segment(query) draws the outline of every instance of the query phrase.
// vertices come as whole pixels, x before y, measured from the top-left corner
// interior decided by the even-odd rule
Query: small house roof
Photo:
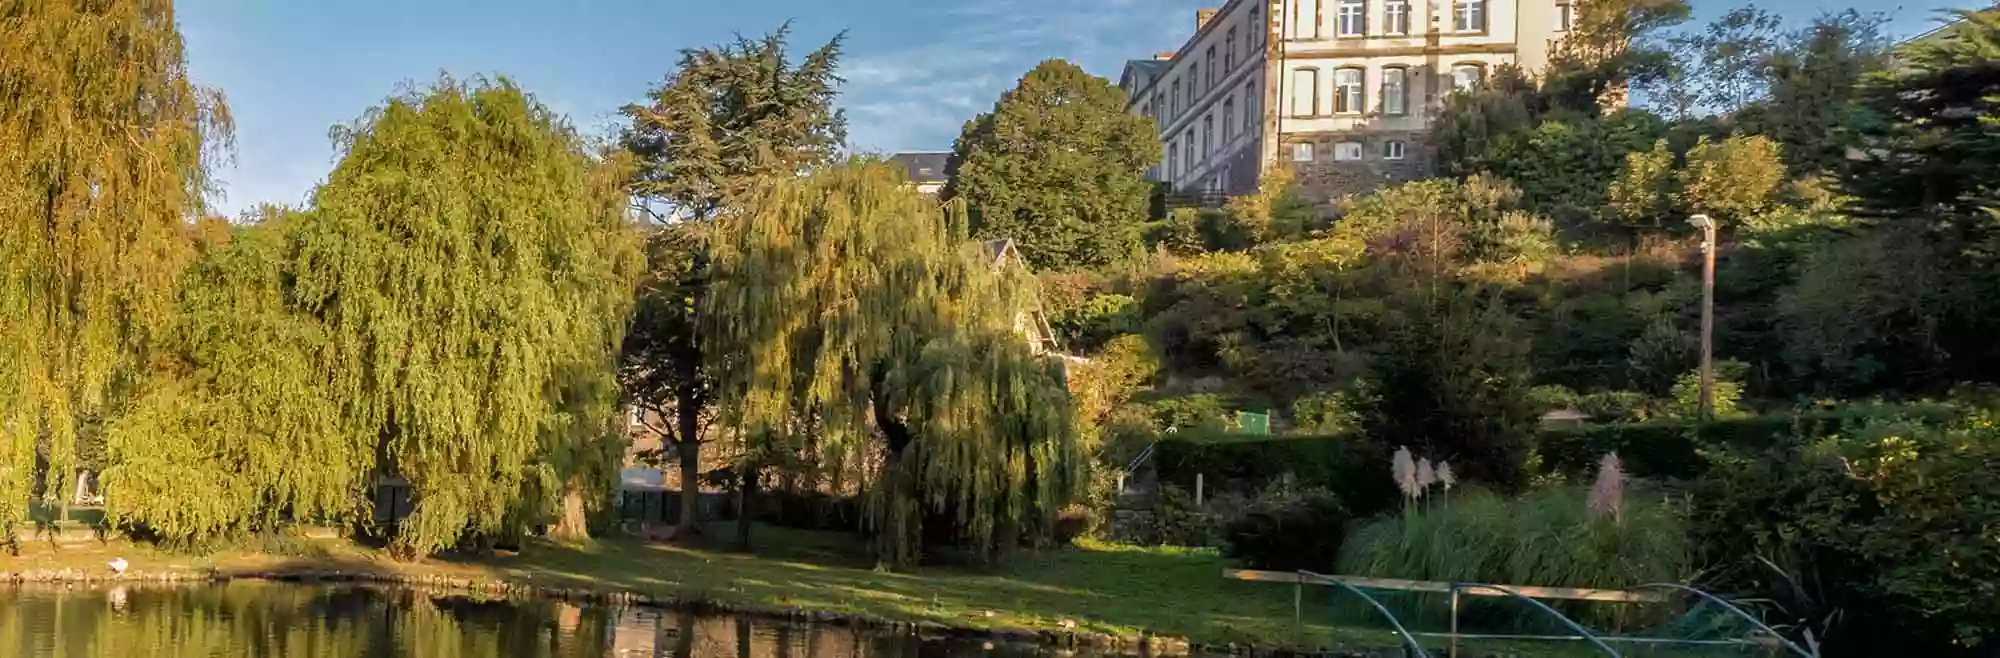
[[[932,183],[942,183],[947,181],[946,170],[951,154],[930,152],[895,153],[888,159],[904,167],[910,181],[917,184]]]

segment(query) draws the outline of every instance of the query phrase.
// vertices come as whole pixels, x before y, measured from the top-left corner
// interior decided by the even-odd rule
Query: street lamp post
[[[1703,232],[1702,248],[1703,254],[1703,292],[1700,337],[1700,360],[1699,417],[1704,420],[1711,420],[1714,413],[1713,398],[1714,385],[1713,356],[1714,299],[1717,226],[1715,220],[1704,214],[1695,214],[1688,221]]]

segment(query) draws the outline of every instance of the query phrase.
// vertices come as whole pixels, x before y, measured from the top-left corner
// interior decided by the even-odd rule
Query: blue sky
[[[849,113],[851,147],[864,151],[948,150],[963,121],[986,109],[1032,65],[1046,58],[1068,58],[1101,75],[1115,78],[1124,60],[1174,48],[1193,28],[1196,8],[1221,5],[1222,0],[521,0],[179,0],[177,17],[186,38],[190,70],[199,83],[223,89],[237,122],[236,161],[219,172],[227,193],[217,209],[231,215],[260,202],[299,204],[333,166],[328,128],[350,121],[407,82],[429,82],[443,71],[458,76],[504,73],[587,132],[610,132],[620,105],[638,100],[670,70],[682,48],[714,44],[736,33],[759,35],[789,19],[794,21],[794,47],[804,53],[842,30],[848,31],[842,103]],[[1897,9],[1864,0],[1790,0],[1758,4],[1796,20],[1851,6],[1894,11],[1893,33],[1907,36],[1929,27],[1935,10],[1963,4],[1938,0],[1908,0]],[[1695,0],[1698,21],[1744,3]]]

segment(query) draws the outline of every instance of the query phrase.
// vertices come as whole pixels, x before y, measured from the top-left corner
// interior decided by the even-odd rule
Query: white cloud
[[[843,64],[844,103],[849,113],[851,144],[859,151],[947,150],[964,122],[984,111],[1036,63],[1051,58],[1067,59],[1098,75],[1115,79],[1123,62],[1177,47],[1193,30],[1195,7],[1221,4],[1223,0],[1204,3],[1187,0],[991,0],[948,7],[926,21],[945,24],[932,39],[906,47],[877,50],[861,48]]]

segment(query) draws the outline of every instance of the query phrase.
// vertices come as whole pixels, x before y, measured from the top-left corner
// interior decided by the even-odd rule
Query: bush
[[[1269,488],[1240,515],[1226,523],[1223,529],[1224,555],[1238,559],[1248,568],[1290,571],[1300,569],[1328,572],[1335,568],[1349,516],[1337,495],[1323,488],[1296,488],[1283,483]]]
[[[1706,423],[1691,420],[1612,424],[1545,430],[1538,435],[1536,450],[1545,473],[1569,476],[1589,475],[1601,455],[1616,452],[1622,459],[1627,472],[1637,477],[1659,479],[1694,479],[1707,472],[1711,458],[1705,453],[1732,452],[1759,454],[1776,446],[1801,444],[1873,422],[1903,418],[1926,425],[1942,425],[1960,416],[1961,412],[1952,407],[1939,405],[1909,405],[1905,406],[1853,406],[1839,409],[1728,418]]]
[[[1411,506],[1401,517],[1382,519],[1356,530],[1347,542],[1339,562],[1342,574],[1438,581],[1609,589],[1621,589],[1654,582],[1682,582],[1691,575],[1692,549],[1683,517],[1659,498],[1626,495],[1617,517],[1592,513],[1583,487],[1557,487],[1510,500],[1477,489]],[[1657,620],[1659,611],[1624,607],[1576,605],[1565,611],[1588,623],[1620,627]],[[1441,606],[1431,597],[1411,597],[1416,615],[1434,617]],[[1501,603],[1486,611],[1468,611],[1468,619],[1492,620],[1496,611],[1520,612],[1520,607]]]
[[[1979,414],[1944,428],[1916,422],[1874,420],[1814,442],[1778,447],[1750,459],[1721,459],[1715,474],[1695,492],[1695,529],[1708,560],[1721,566],[1710,588],[1774,599],[1791,620],[1817,626],[1815,634],[1844,655],[1953,655],[1972,650],[1990,653],[2000,641],[2000,563],[2000,428],[1991,414]]]
[[[1323,487],[1334,491],[1349,512],[1360,517],[1375,514],[1392,506],[1399,496],[1390,476],[1388,452],[1350,436],[1294,436],[1284,437],[1225,435],[1200,441],[1172,438],[1159,442],[1154,459],[1161,482],[1192,487],[1198,473],[1204,476],[1210,492],[1250,492],[1262,490],[1289,476],[1302,487]]]

